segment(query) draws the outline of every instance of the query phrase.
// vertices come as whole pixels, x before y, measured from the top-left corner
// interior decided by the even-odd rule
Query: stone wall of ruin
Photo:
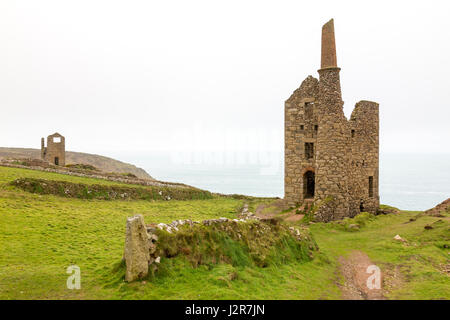
[[[319,82],[316,78],[309,76],[303,81],[301,85],[291,96],[285,103],[285,198],[290,206],[294,206],[300,203],[304,200],[304,194],[303,175],[307,169],[314,170],[315,166],[314,154],[311,159],[307,159],[305,152],[305,142],[312,142],[316,146],[317,133],[316,129],[318,124],[317,111],[316,105],[318,101],[319,89]]]
[[[349,121],[343,113],[343,105],[340,89],[339,68],[327,68],[319,71],[320,81],[310,76],[304,80],[302,84],[285,103],[285,200],[289,206],[295,206],[304,202],[304,174],[308,171],[315,172],[315,191],[314,200],[318,205],[316,219],[322,221],[341,219],[345,217],[352,217],[362,211],[376,213],[379,206],[379,179],[378,175],[379,159],[379,107],[377,103],[368,101],[358,102]],[[305,159],[305,145],[308,141],[314,143],[314,154],[312,159]],[[372,177],[372,192],[369,194],[369,177]]]
[[[349,197],[348,192],[349,188],[348,173],[349,175],[350,137],[350,132],[348,122],[344,115],[339,76],[340,68],[328,68],[319,70],[320,79],[319,84],[319,101],[318,105],[319,123],[316,153],[316,184],[315,201],[332,200],[328,204],[334,209],[324,211],[319,208],[316,214],[323,221],[327,221],[341,219],[348,215],[349,205]]]
[[[377,103],[368,101],[361,101],[356,104],[349,121],[351,132],[351,149],[350,180],[351,178],[350,190],[351,202],[350,215],[353,216],[361,211],[365,211],[375,213],[379,205],[379,169],[379,106]],[[372,190],[369,190],[369,177],[372,177]]]
[[[58,166],[65,166],[65,138],[61,135],[56,133],[47,137],[47,147],[45,147],[41,141],[41,151],[42,159],[52,164],[56,164],[55,161],[56,157],[58,160]],[[61,142],[55,142],[54,139],[59,138]]]

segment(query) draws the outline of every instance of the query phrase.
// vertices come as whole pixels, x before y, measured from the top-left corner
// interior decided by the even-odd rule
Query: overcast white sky
[[[0,146],[40,148],[40,137],[57,131],[66,136],[68,150],[105,154],[129,153],[176,149],[193,149],[198,150],[251,148],[255,141],[263,148],[281,151],[283,147],[284,102],[308,74],[316,76],[320,63],[321,26],[331,18],[335,19],[338,65],[342,68],[341,77],[345,112],[348,117],[356,102],[365,99],[379,102],[381,117],[381,152],[450,152],[450,92],[449,88],[450,62],[450,6],[447,1],[212,1],[186,1],[38,0],[2,0],[0,8]]]

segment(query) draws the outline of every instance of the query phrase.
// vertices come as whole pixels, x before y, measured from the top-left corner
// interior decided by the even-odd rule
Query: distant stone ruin
[[[318,72],[319,80],[309,75],[285,103],[285,200],[288,205],[293,206],[309,203],[317,208],[314,214],[314,219],[320,221],[330,221],[354,216],[363,211],[372,213],[376,213],[379,203],[379,106],[377,102],[361,101],[357,103],[349,120],[344,116],[339,73],[341,69],[337,66],[334,23],[331,19],[322,29],[322,45],[321,68]]]
[[[45,147],[45,143],[44,138],[41,138],[41,159],[46,161],[52,164],[60,166],[65,166],[65,137],[58,133],[53,133],[55,134],[47,136],[47,147]]]

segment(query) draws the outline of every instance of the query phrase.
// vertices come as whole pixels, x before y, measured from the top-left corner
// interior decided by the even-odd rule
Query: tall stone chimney
[[[317,213],[324,221],[331,220],[341,219],[349,215],[349,208],[348,165],[351,152],[349,141],[350,129],[343,111],[343,105],[339,74],[341,69],[337,66],[334,27],[334,21],[332,19],[322,27],[322,44],[321,67],[318,71],[319,75],[318,124],[316,155],[315,159],[316,169],[316,187],[315,200],[325,201],[327,199],[334,199],[329,204],[329,209],[320,208]]]
[[[339,75],[340,69],[337,65],[336,50],[334,26],[334,20],[332,19],[322,26],[321,61],[321,69],[318,70],[320,78],[319,85],[320,83],[319,89],[322,102],[321,105],[323,111],[329,112],[342,113],[343,117],[343,110],[342,108],[343,104],[341,94],[340,80]]]
[[[332,19],[326,23],[322,28],[322,36],[321,59],[321,69],[333,67],[337,67],[336,48],[335,40],[334,25],[334,20]]]
[[[44,160],[45,158],[45,141],[43,137],[41,139],[41,159]]]

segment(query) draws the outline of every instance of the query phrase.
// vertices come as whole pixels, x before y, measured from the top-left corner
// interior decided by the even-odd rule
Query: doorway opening
[[[304,199],[307,199],[314,198],[315,188],[315,173],[312,171],[308,171],[304,173],[303,179]]]
[[[360,203],[359,208],[360,212],[364,212],[364,204],[363,200],[360,200]]]

